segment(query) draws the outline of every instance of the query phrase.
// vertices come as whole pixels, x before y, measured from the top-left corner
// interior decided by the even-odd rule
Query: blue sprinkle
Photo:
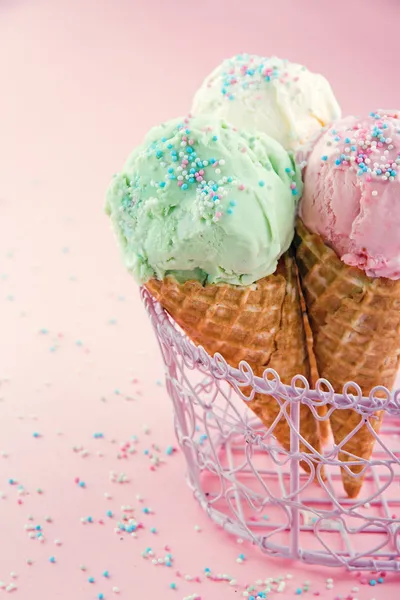
[[[144,455],[149,455],[149,450],[147,449],[144,450]]]
[[[159,150],[159,151],[156,152],[156,156],[158,160],[159,159],[163,157],[163,152]]]
[[[109,510],[106,512],[106,516],[110,518],[114,517],[113,516],[113,514],[111,510]]]
[[[161,140],[164,144],[165,143],[167,138],[166,137],[162,137],[164,138],[161,138]]]
[[[209,568],[205,568],[204,571],[206,573],[210,573],[211,571],[211,569]]]
[[[156,534],[157,532],[156,528],[154,527],[153,526],[150,530],[151,533]]]
[[[170,583],[169,588],[175,590],[177,588],[176,583]]]
[[[285,172],[288,173],[290,173],[291,172],[291,168],[285,168]]]
[[[166,450],[166,454],[168,455],[172,455],[174,451],[174,450],[173,446],[168,446]]]
[[[377,581],[379,584],[384,583],[384,579],[381,577],[379,577]]]
[[[297,195],[298,193],[296,189],[292,189],[292,191],[291,189],[292,195]]]
[[[335,162],[336,165],[340,165],[341,164],[341,160],[340,159],[336,159]]]
[[[212,187],[213,192],[214,191],[217,191],[218,189],[218,185],[216,184],[215,183]]]
[[[188,188],[188,186],[185,182],[181,187],[182,190],[187,190]]]
[[[168,567],[172,567],[172,562],[168,561],[164,561],[166,562],[164,564]]]
[[[352,151],[356,151],[356,146],[354,145],[352,145],[351,148]]]
[[[142,512],[145,514],[149,514],[150,512],[149,508],[145,507],[142,509]]]
[[[95,581],[94,577],[89,577],[88,580],[89,583],[94,583]]]
[[[349,144],[351,142],[350,138],[346,137],[345,139],[345,143]]]
[[[218,138],[215,134],[212,138],[213,141],[217,141],[218,139]]]
[[[377,169],[377,171],[376,171],[378,175],[382,174],[382,170],[381,169]]]
[[[190,178],[189,179],[189,183],[194,183],[195,181],[196,180],[192,177]]]
[[[159,183],[160,188],[164,188],[166,186],[166,182],[163,181]]]
[[[235,201],[231,201],[230,200],[229,205],[233,207],[236,206],[236,202]]]
[[[369,585],[371,586],[375,586],[377,582],[375,581],[377,580],[372,579],[369,581]]]
[[[321,157],[323,161],[326,161],[328,158],[328,156],[326,155],[324,155]]]
[[[191,146],[188,146],[186,149],[187,153],[192,154],[193,152],[193,150]]]
[[[106,570],[103,572],[103,576],[107,578],[109,577],[109,572],[110,571]]]
[[[228,177],[227,180],[228,183],[231,183],[233,181],[232,177]]]
[[[210,157],[209,162],[211,165],[215,163],[216,161],[216,159],[215,158],[211,158]]]
[[[191,174],[195,174],[196,172],[195,168],[191,168],[189,172]]]
[[[173,173],[174,172],[174,168],[173,167],[169,167],[168,169],[168,173]]]
[[[240,553],[238,558],[244,561],[246,557],[245,556],[243,553]]]
[[[185,132],[188,136],[189,135],[191,131],[190,129],[186,129]]]
[[[38,525],[35,527],[36,531],[41,531],[41,527],[42,526]]]
[[[296,593],[295,591],[296,595],[298,595],[302,594],[302,590],[301,588],[297,588]]]
[[[167,146],[168,149],[172,149],[173,147],[173,146],[170,142]]]
[[[103,593],[99,593],[97,597],[98,599],[99,600],[104,600],[104,595]]]
[[[86,487],[86,485],[84,481],[79,481],[79,487],[84,488]]]
[[[49,562],[54,564],[56,561],[56,560],[54,556],[52,556],[49,558]]]
[[[36,432],[34,432],[33,435],[34,438],[38,438],[40,437],[40,433]]]
[[[262,187],[266,184],[265,183],[263,180],[260,180],[258,183],[259,186]]]
[[[93,523],[93,518],[90,516],[86,518],[87,522],[92,523]]]
[[[233,214],[233,212],[232,208],[228,208],[227,210],[227,214],[231,214],[229,215]]]
[[[11,486],[12,485],[16,484],[16,481],[13,479],[9,479],[8,482]]]

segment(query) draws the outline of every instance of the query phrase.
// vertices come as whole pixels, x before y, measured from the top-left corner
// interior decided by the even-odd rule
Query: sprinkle
[[[94,577],[89,577],[88,580],[89,583],[94,583],[95,581]]]
[[[114,586],[112,589],[113,593],[118,594],[120,592],[119,588]]]
[[[114,517],[113,516],[113,514],[111,510],[107,510],[106,512],[106,516],[110,518]]]
[[[52,556],[49,558],[49,562],[53,564],[57,561],[56,560],[54,556]]]
[[[34,438],[38,438],[41,437],[40,433],[36,432],[34,432],[33,435]]]
[[[265,186],[265,182],[262,180],[261,179],[258,183],[258,184],[260,187],[264,187]]]
[[[177,587],[176,583],[172,583],[174,582],[170,583],[169,587],[174,590],[178,588]]]
[[[369,582],[370,587],[371,586],[375,586],[377,583],[377,581],[373,579],[372,578]]]
[[[371,196],[375,196],[374,197],[378,195],[378,192],[374,190],[371,194],[373,195]]]
[[[78,485],[80,486],[78,487],[85,488],[86,486],[86,485],[84,481],[79,481]]]
[[[99,593],[97,597],[98,599],[99,600],[104,600],[104,595],[103,593]]]
[[[109,572],[110,571],[106,570],[103,572],[103,576],[106,578],[109,578],[110,574],[109,576]]]

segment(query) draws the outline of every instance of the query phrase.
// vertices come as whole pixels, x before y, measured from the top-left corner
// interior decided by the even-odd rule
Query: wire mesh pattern
[[[346,383],[341,394],[335,393],[328,381],[320,379],[312,391],[304,376],[296,376],[290,386],[283,385],[275,371],[267,369],[262,378],[255,377],[249,365],[241,363],[238,369],[232,369],[219,354],[212,358],[200,347],[195,346],[147,291],[142,289],[141,294],[159,342],[165,366],[167,389],[174,406],[176,436],[186,459],[188,470],[188,482],[201,506],[217,524],[238,537],[249,540],[269,555],[329,566],[344,566],[352,570],[400,571],[400,390],[392,392],[383,387],[375,387],[368,398],[363,397],[359,386],[353,382]],[[327,443],[323,453],[317,452],[300,434],[300,403],[308,404],[317,420],[328,419],[333,410],[351,408],[363,416],[359,426],[339,444]],[[339,454],[348,454],[342,449],[351,436],[365,424],[376,440],[373,455],[369,461],[350,455],[345,463],[340,461]],[[257,393],[266,394],[280,405],[279,416],[268,431],[245,404]],[[361,463],[366,477],[358,499],[349,499],[343,492],[341,481],[341,467],[347,468]],[[274,438],[274,427],[279,419],[286,419],[290,428],[290,451],[283,449]],[[379,409],[386,413],[379,435],[370,423]],[[310,465],[310,473],[304,472],[299,464],[304,460]],[[318,409],[323,404],[329,408],[323,417],[319,415]],[[300,440],[305,447],[300,452]]]

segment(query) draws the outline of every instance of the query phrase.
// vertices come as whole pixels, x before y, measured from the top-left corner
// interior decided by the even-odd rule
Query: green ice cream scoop
[[[204,283],[227,283],[237,285],[247,285],[274,272],[279,258],[289,247],[293,237],[296,206],[302,190],[301,178],[292,156],[277,142],[265,134],[249,134],[235,129],[223,121],[212,121],[207,117],[196,117],[170,121],[150,130],[142,145],[132,152],[121,172],[114,177],[108,189],[106,208],[118,237],[126,266],[140,285],[152,278],[162,279],[169,274],[181,281],[196,279]]]

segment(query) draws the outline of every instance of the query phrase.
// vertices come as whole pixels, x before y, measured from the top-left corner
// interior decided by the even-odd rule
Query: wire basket
[[[255,544],[267,555],[299,560],[306,563],[346,568],[350,570],[395,571],[400,570],[400,424],[400,390],[392,393],[384,387],[374,388],[368,398],[362,396],[360,387],[353,382],[346,383],[342,394],[336,394],[327,380],[320,380],[312,391],[306,378],[297,375],[290,386],[282,385],[276,371],[267,368],[263,378],[255,377],[249,365],[241,363],[238,370],[230,367],[220,354],[211,358],[202,347],[196,347],[146,290],[142,288],[141,295],[155,331],[164,359],[167,389],[174,406],[176,436],[186,459],[188,470],[188,482],[197,500],[213,521],[232,534]],[[327,404],[326,420],[333,409],[351,408],[360,414],[376,439],[373,455],[364,465],[365,479],[360,495],[356,500],[350,499],[343,493],[340,466],[356,463],[341,463],[339,452],[349,436],[341,444],[327,443],[323,455],[308,445],[308,461],[311,465],[311,473],[304,472],[299,464],[304,456],[300,450],[300,403],[306,403],[317,417],[317,407]],[[281,447],[273,435],[273,425],[268,431],[246,405],[255,392],[271,395],[280,405],[280,417],[288,421],[290,429],[290,452]],[[377,410],[385,410],[384,422],[378,435],[369,422]]]

